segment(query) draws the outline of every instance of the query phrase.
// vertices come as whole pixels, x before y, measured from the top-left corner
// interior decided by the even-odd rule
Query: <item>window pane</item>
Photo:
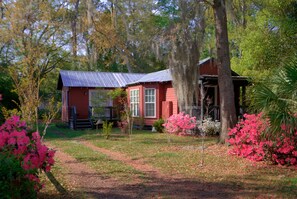
[[[155,117],[155,108],[156,104],[155,99],[155,89],[145,89],[145,100],[144,98],[145,106],[145,116],[148,117]]]
[[[130,104],[131,112],[132,116],[139,116],[139,90],[131,90],[130,93]]]

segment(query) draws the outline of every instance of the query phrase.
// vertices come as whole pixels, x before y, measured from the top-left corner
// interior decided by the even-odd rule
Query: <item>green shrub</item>
[[[110,122],[106,121],[104,121],[103,124],[103,135],[107,140],[109,138],[112,130],[113,122],[108,123]]]
[[[21,163],[16,157],[12,155],[8,155],[1,152],[0,153],[0,198],[6,199],[11,198],[36,198],[37,196],[36,192],[34,188],[35,184],[34,182],[29,180],[29,178],[25,176],[29,173],[23,169],[21,165]]]
[[[159,119],[153,123],[153,127],[155,128],[157,132],[162,133],[163,133],[164,128],[163,123],[164,125],[164,120],[161,118]]]

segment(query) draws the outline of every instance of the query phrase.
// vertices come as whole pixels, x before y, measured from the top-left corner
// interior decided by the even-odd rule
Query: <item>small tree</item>
[[[46,133],[48,127],[52,122],[52,121],[56,116],[59,112],[62,105],[62,103],[60,102],[56,103],[56,102],[53,96],[49,101],[48,104],[47,109],[48,111],[42,115],[43,119],[44,127],[43,132],[41,138],[42,141]]]
[[[19,107],[22,114],[22,117],[30,128],[36,127],[38,130],[38,108],[40,101],[40,86],[45,76],[59,65],[67,55],[63,50],[64,45],[68,42],[66,36],[63,22],[65,9],[63,4],[58,4],[52,1],[33,1],[24,0],[20,1],[5,1],[5,5],[2,10],[2,17],[0,21],[1,28],[0,33],[2,42],[6,44],[5,47],[11,56],[9,65],[9,73],[14,83],[14,90],[17,94],[19,99]]]
[[[133,118],[131,113],[130,108],[127,101],[127,92],[120,88],[118,88],[114,90],[110,92],[109,91],[109,96],[110,96],[119,103],[120,115],[121,122],[120,124],[123,128],[127,128],[128,129],[128,133],[130,137],[131,138],[133,127]]]
[[[104,121],[103,124],[103,135],[106,139],[110,139],[109,138],[111,134],[113,123],[114,122],[110,122]]]

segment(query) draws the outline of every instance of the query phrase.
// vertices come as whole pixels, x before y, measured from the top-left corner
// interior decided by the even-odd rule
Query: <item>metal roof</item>
[[[204,59],[199,61],[199,65],[204,64],[206,62],[212,60],[210,59],[215,59],[211,57],[208,57]]]
[[[167,70],[163,70],[151,73],[145,75],[141,78],[140,79],[133,82],[128,83],[128,85],[141,83],[158,82],[163,82],[172,81],[172,79],[171,74],[169,69],[165,69]]]
[[[165,69],[167,70],[163,70],[151,73],[145,75],[137,81],[128,83],[128,85],[136,84],[141,83],[159,82],[165,82],[172,81],[172,77],[171,74],[170,69]],[[209,57],[199,61],[199,65],[206,63],[207,62],[214,58]]]
[[[73,71],[61,70],[60,73],[58,87],[60,90],[62,86],[71,87],[91,87],[112,88],[125,87],[128,83],[136,81],[145,75],[146,74],[134,73],[122,73],[104,72],[100,72],[78,71]],[[60,84],[62,83],[63,85]]]
[[[110,88],[114,88],[125,87],[128,85],[144,83],[157,82],[165,82],[172,81],[172,77],[171,74],[170,69],[165,69],[167,70],[163,70],[151,73],[146,74],[138,73],[125,73],[103,72],[99,72],[77,71],[73,71],[61,70],[60,72],[58,84],[58,89],[62,89],[63,86],[70,87],[89,87]],[[234,79],[234,76],[240,76],[232,70],[232,75],[234,80],[242,80],[247,78],[245,77],[239,77]],[[199,60],[199,65],[203,64],[213,59],[213,58],[209,57],[200,61]],[[206,75],[205,77],[210,78],[217,78],[217,76],[212,76]],[[199,78],[203,78],[204,75]]]

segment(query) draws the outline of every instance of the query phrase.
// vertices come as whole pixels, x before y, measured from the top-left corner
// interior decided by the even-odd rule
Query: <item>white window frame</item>
[[[144,102],[144,117],[147,118],[156,118],[156,107],[157,109],[156,102],[156,89],[154,88],[145,88],[144,91],[144,100],[143,98]],[[150,102],[146,102],[146,90],[154,90],[154,102]],[[146,104],[148,104],[148,103],[152,104],[153,103],[154,105],[154,115],[152,116],[147,116],[146,113],[147,113],[146,110]]]
[[[139,117],[140,115],[140,93],[139,89],[131,89],[130,92],[130,100],[129,98],[130,102],[130,108],[132,117]],[[137,96],[133,96],[133,97],[137,97],[138,99],[138,101],[136,102],[133,101],[133,103],[131,99],[132,97],[132,92],[134,91],[138,91],[138,98]],[[132,103],[133,105],[138,104],[138,109],[137,113],[139,114],[135,115],[134,116],[134,112],[132,108],[132,106],[133,108]]]

